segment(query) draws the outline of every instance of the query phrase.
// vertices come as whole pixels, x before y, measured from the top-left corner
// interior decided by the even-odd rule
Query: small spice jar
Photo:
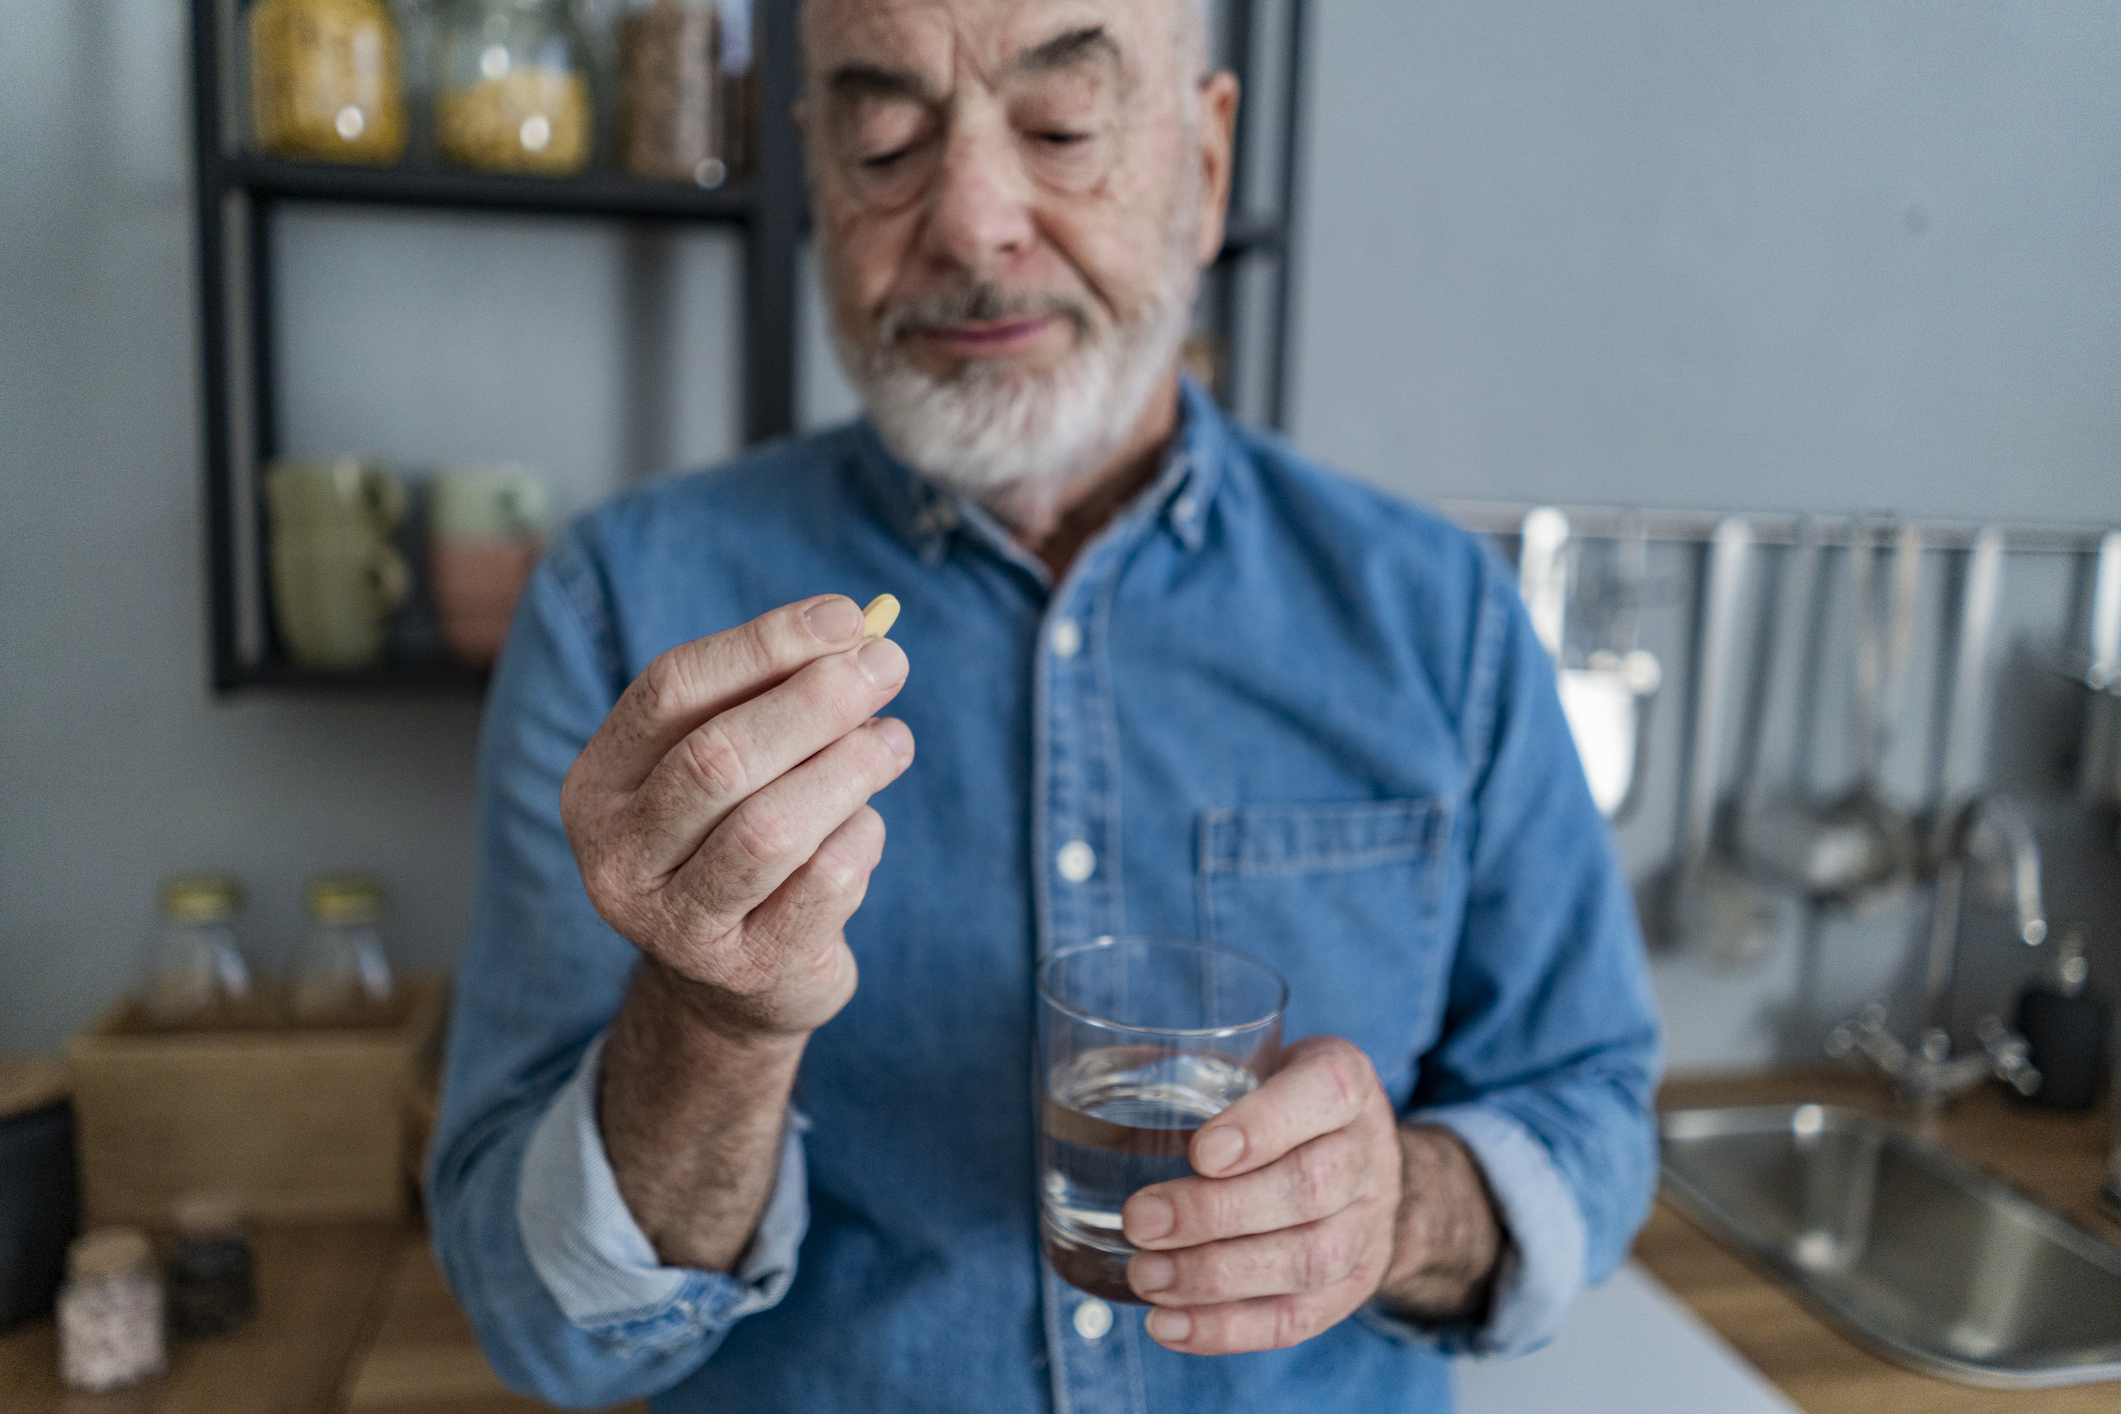
[[[380,931],[385,896],[380,882],[367,874],[326,875],[313,880],[308,891],[310,930],[292,986],[291,1007],[297,1021],[317,1025],[355,1025],[387,1019],[395,985]]]
[[[444,157],[459,164],[487,171],[563,176],[582,170],[591,157],[592,119],[588,53],[566,0],[453,0],[437,41],[436,140]]]
[[[622,110],[621,165],[629,174],[653,179],[690,182],[705,187],[719,187],[729,174],[720,150],[720,45],[717,0],[631,0],[619,26]]]
[[[171,1332],[181,1338],[212,1337],[237,1329],[255,1314],[256,1298],[253,1254],[237,1205],[226,1197],[199,1194],[180,1199],[173,1213],[174,1233],[166,1264]]]
[[[58,1298],[58,1330],[61,1380],[69,1389],[99,1393],[138,1383],[160,1373],[165,1365],[163,1294],[156,1275],[147,1236],[133,1228],[103,1228],[75,1240],[68,1252],[68,1275]]]
[[[258,0],[249,13],[251,95],[254,141],[264,151],[287,157],[375,165],[395,164],[404,154],[406,133],[397,30],[384,0]]]

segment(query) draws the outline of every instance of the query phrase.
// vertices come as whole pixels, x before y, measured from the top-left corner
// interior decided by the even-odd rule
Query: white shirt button
[[[1062,878],[1072,884],[1081,884],[1090,878],[1096,868],[1096,857],[1093,850],[1084,841],[1076,840],[1068,843],[1059,850],[1056,857],[1056,865]]]
[[[1109,1305],[1101,1299],[1091,1298],[1081,1303],[1076,1309],[1073,1316],[1073,1324],[1076,1331],[1085,1341],[1096,1341],[1109,1331],[1113,1323],[1113,1314]]]
[[[1082,645],[1082,633],[1078,622],[1072,618],[1062,618],[1054,623],[1050,631],[1051,648],[1056,656],[1064,660],[1074,657]]]

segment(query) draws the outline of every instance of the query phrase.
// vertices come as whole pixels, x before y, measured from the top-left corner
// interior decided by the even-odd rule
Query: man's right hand
[[[842,929],[861,901],[884,844],[883,821],[866,802],[911,764],[915,744],[903,722],[871,717],[896,696],[909,670],[906,655],[887,638],[862,644],[862,613],[851,599],[835,595],[805,600],[662,654],[630,685],[564,779],[560,811],[590,898],[599,912],[684,994],[692,1018],[732,1040],[800,1036],[836,1014],[854,992],[856,967]]]

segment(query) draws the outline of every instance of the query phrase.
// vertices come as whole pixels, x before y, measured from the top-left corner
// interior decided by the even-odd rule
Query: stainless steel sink
[[[2121,1253],[1976,1170],[1867,1114],[1814,1104],[1675,1111],[1662,1116],[1664,1191],[1690,1215],[1785,1274],[1809,1302],[1853,1337],[1901,1364],[1965,1383],[1998,1387],[2038,1387],[2121,1379]]]

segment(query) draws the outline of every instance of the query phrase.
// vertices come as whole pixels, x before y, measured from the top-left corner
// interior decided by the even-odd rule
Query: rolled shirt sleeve
[[[800,1126],[791,1124],[767,1221],[736,1274],[662,1268],[620,1199],[596,1129],[595,1100],[600,1040],[625,997],[639,953],[599,917],[585,892],[559,815],[560,782],[629,679],[601,568],[577,529],[560,536],[526,590],[487,698],[479,768],[480,877],[448,1035],[442,1106],[429,1172],[429,1210],[435,1252],[498,1375],[512,1388],[567,1407],[597,1407],[663,1393],[708,1361],[743,1315],[786,1293],[808,1213]]]
[[[1378,1302],[1361,1313],[1369,1324],[1395,1339],[1425,1341],[1448,1353],[1503,1356],[1529,1352],[1553,1337],[1586,1280],[1587,1237],[1581,1212],[1572,1193],[1536,1137],[1508,1116],[1474,1103],[1418,1112],[1406,1117],[1408,1123],[1436,1125],[1450,1130],[1464,1142],[1481,1169],[1507,1234],[1484,1323],[1476,1328],[1422,1329],[1396,1316]]]
[[[1363,1319],[1397,1338],[1424,1339],[1447,1351],[1493,1356],[1524,1353],[1551,1340],[1579,1292],[1617,1268],[1647,1212],[1657,1182],[1653,1097],[1662,1060],[1646,959],[1626,880],[1587,787],[1555,688],[1553,669],[1499,563],[1490,562],[1462,727],[1468,766],[1465,920],[1451,969],[1444,1035],[1427,1056],[1403,1122],[1441,1125],[1461,1137],[1480,1165],[1510,1238],[1485,1321],[1479,1328],[1419,1331],[1373,1304]]]
[[[716,1334],[741,1318],[770,1308],[783,1298],[796,1273],[798,1248],[809,1223],[801,1114],[789,1111],[774,1188],[753,1240],[733,1274],[663,1265],[624,1201],[602,1141],[595,1108],[604,1038],[599,1035],[533,1131],[524,1155],[515,1211],[527,1257],[560,1310],[574,1326],[613,1345],[652,1348],[679,1345]]]

